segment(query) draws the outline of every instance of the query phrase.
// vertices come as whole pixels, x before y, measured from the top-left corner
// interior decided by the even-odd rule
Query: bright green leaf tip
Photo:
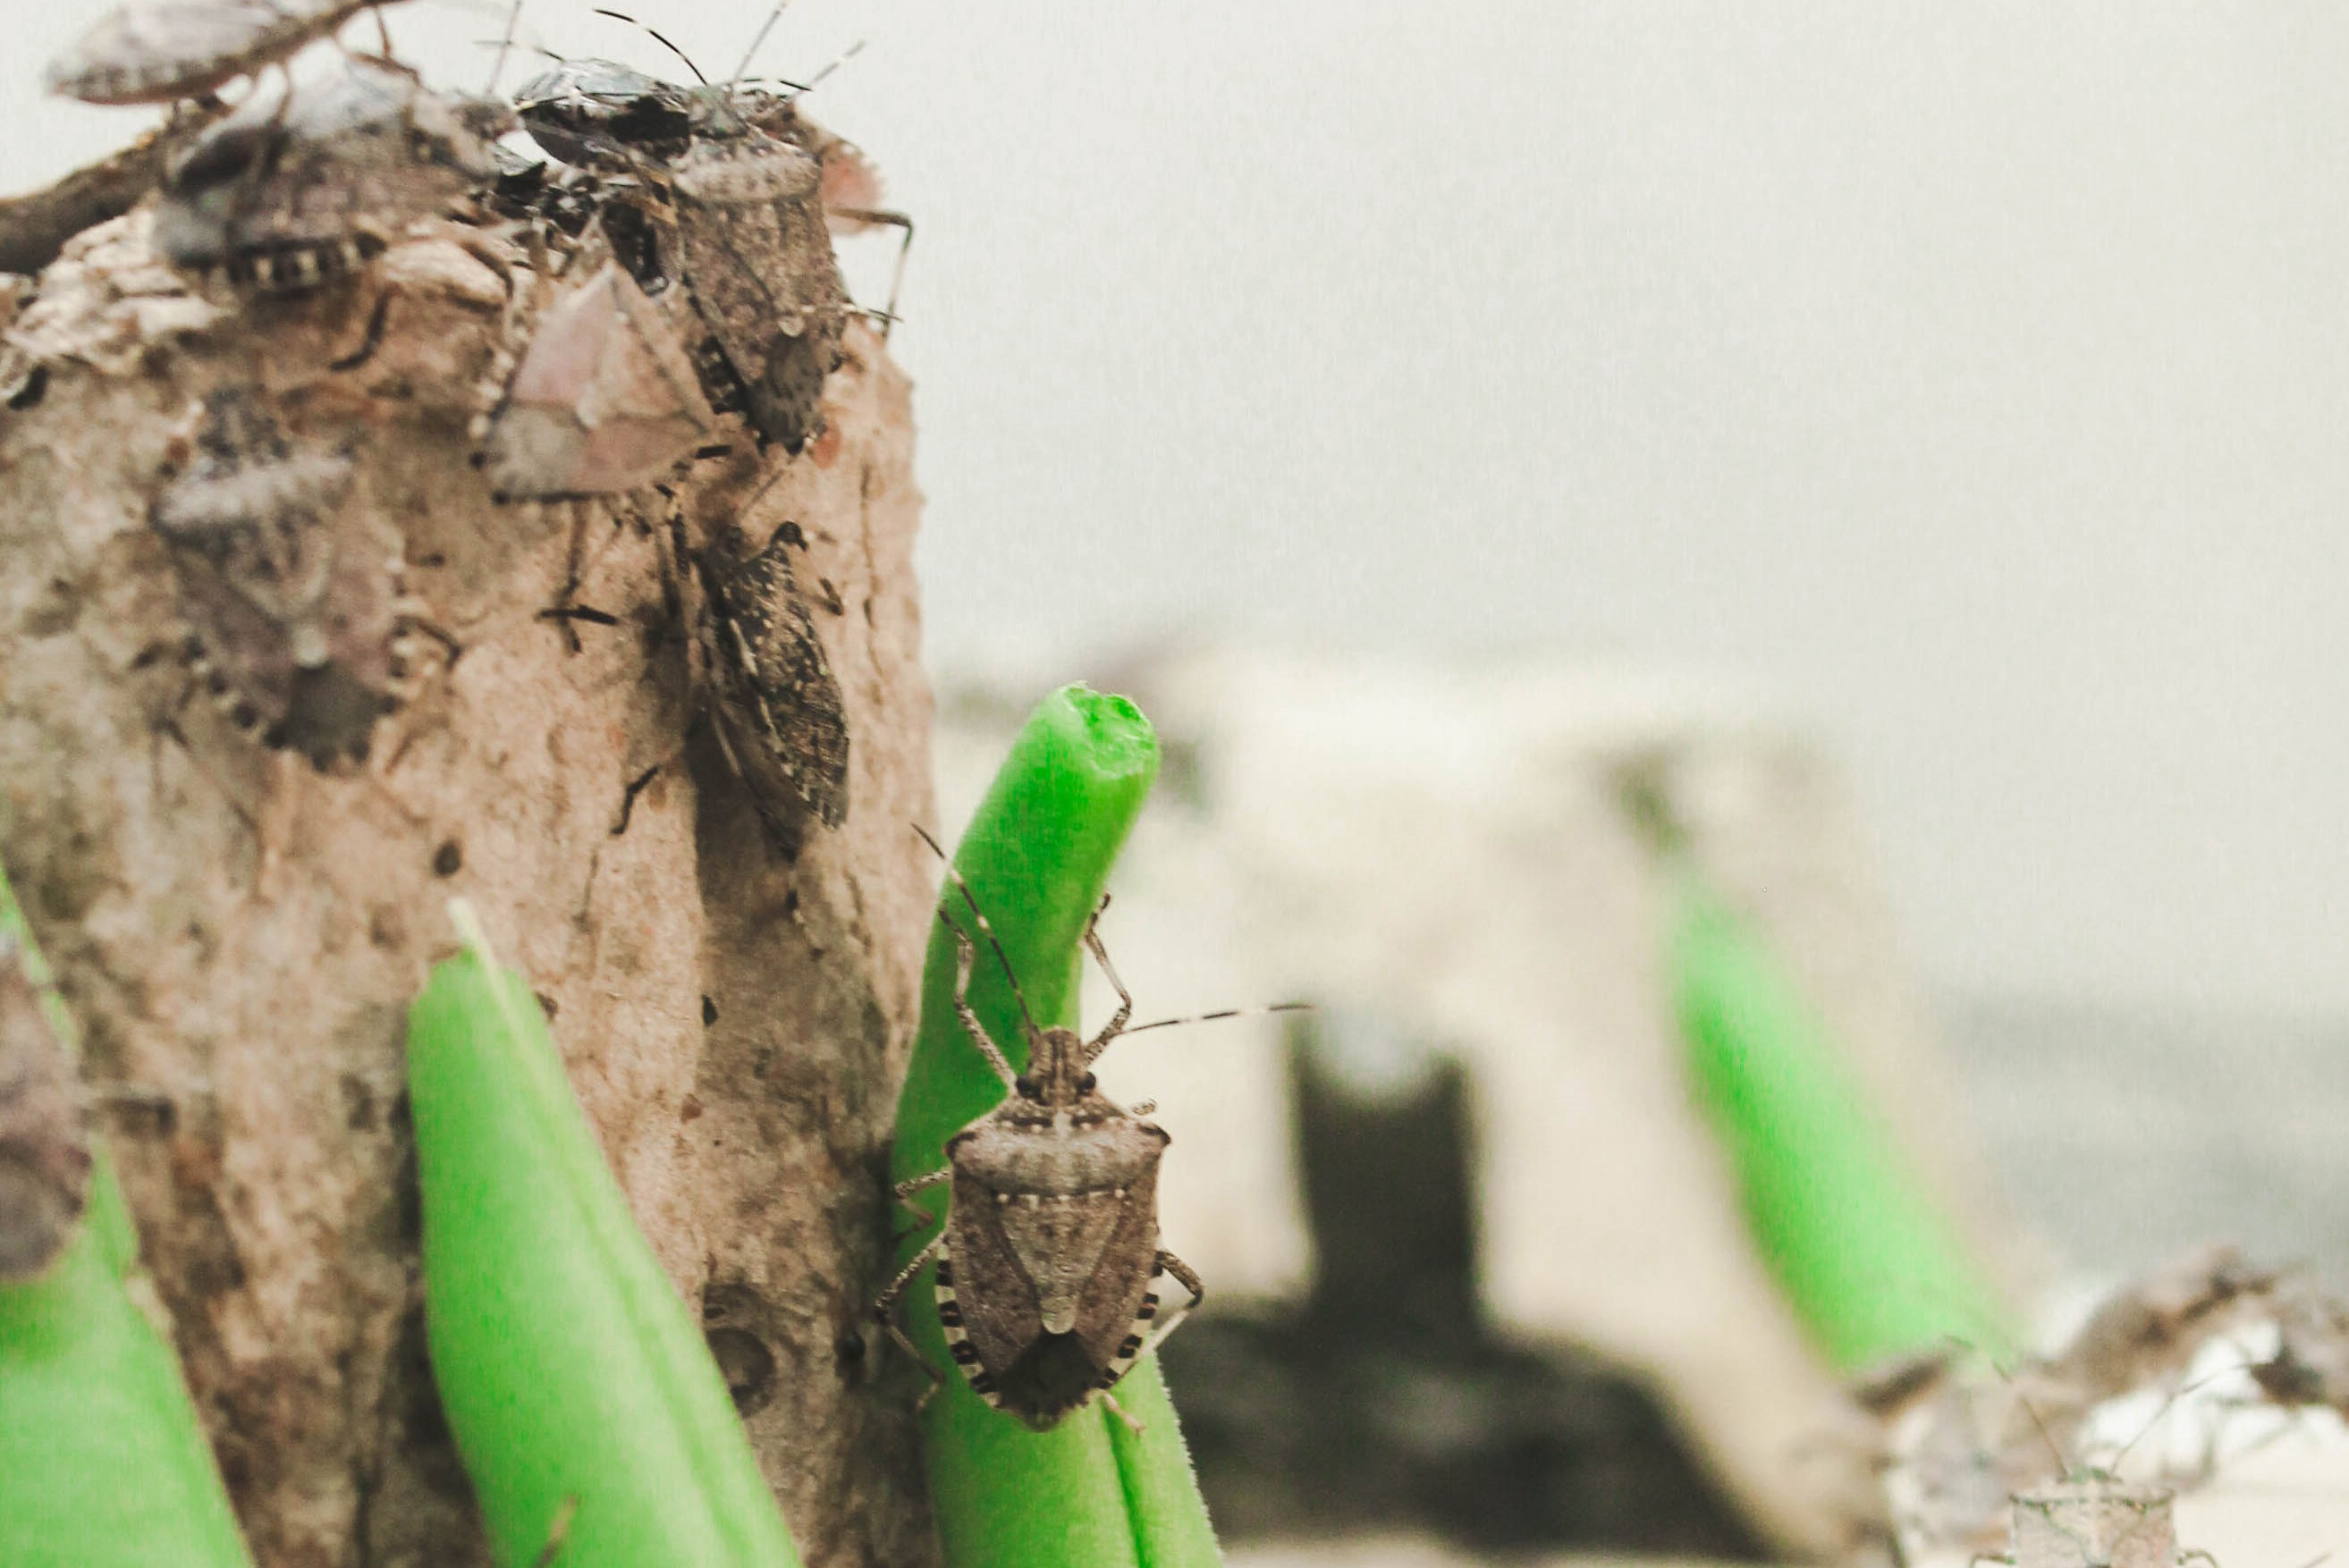
[[[467,950],[436,967],[409,1014],[409,1074],[423,1202],[428,1338],[437,1384],[502,1564],[535,1563],[556,1521],[567,1519],[558,1562],[567,1568],[789,1568],[798,1558],[702,1336],[638,1231],[581,1112],[530,986],[497,965],[477,920],[460,903],[450,913]]]
[[[899,1307],[910,1336],[947,1378],[925,1413],[930,1479],[948,1568],[1206,1568],[1221,1561],[1154,1357],[1144,1359],[1118,1385],[1117,1399],[1146,1429],[1138,1439],[1097,1404],[1040,1434],[987,1407],[951,1369],[936,1317],[931,1273],[925,1269]],[[1080,937],[1157,772],[1158,746],[1148,722],[1127,699],[1071,685],[1047,697],[1024,725],[957,851],[955,863],[996,931],[1040,1025],[1075,1025]],[[950,1008],[957,955],[951,935],[934,927],[925,975],[922,1019],[898,1114],[893,1168],[899,1181],[939,1168],[945,1139],[1001,1101],[1003,1088],[959,1030]],[[1017,1007],[990,954],[977,967],[970,995],[975,1010],[1017,1067],[1025,1063]],[[960,894],[949,882],[941,889],[941,909],[968,921]],[[909,1257],[933,1232],[926,1225],[906,1240],[899,1257]],[[936,1191],[916,1199],[942,1209]]]
[[[1750,1230],[1785,1295],[1823,1351],[1840,1367],[1852,1369],[1952,1338],[2002,1355],[2014,1344],[2007,1310],[1926,1181],[1868,1105],[1864,1088],[1803,1001],[1791,977],[1757,934],[1686,867],[1678,873],[1672,947],[1675,997],[1697,1093],[1732,1163]]]

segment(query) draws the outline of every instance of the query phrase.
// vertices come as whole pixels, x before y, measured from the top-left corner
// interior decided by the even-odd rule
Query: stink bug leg
[[[930,1381],[916,1408],[923,1408],[944,1381],[944,1377],[898,1326],[894,1315],[895,1305],[919,1271],[941,1252],[947,1243],[943,1232],[926,1243],[875,1299],[874,1317],[895,1345],[924,1371]],[[900,1185],[897,1191],[902,1198],[910,1188],[946,1179],[948,1173],[942,1171]]]

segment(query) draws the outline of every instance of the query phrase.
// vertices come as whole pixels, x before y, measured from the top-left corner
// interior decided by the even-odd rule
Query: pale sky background
[[[1725,672],[1781,693],[1845,761],[1919,965],[1942,988],[2349,1015],[2349,8],[2313,4],[1514,3],[797,0],[761,57],[763,69],[803,72],[868,39],[810,107],[873,153],[920,228],[895,346],[917,376],[930,662],[947,676],[1004,637],[1066,645],[1071,676],[1123,642],[1197,626],[1431,652],[1547,650]],[[12,0],[0,111],[0,188],[26,187],[112,147],[149,118],[42,99],[37,64],[103,9],[97,0]],[[394,35],[437,81],[479,86],[503,6],[415,0],[389,14]],[[673,69],[654,45],[572,0],[528,0],[525,31],[554,49]],[[715,75],[730,70],[765,6],[667,2],[645,10]]]

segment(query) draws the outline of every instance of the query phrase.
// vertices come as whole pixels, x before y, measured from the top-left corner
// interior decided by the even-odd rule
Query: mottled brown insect
[[[187,454],[151,504],[150,523],[170,547],[199,675],[234,722],[272,747],[295,749],[319,767],[365,757],[376,720],[396,705],[404,675],[401,540],[365,505],[353,458],[339,448],[292,436],[254,389],[229,387],[210,394],[181,442]]]
[[[516,101],[523,124],[554,156],[582,167],[630,173],[642,191],[667,191],[670,209],[650,217],[713,338],[743,411],[761,437],[795,453],[821,429],[820,397],[824,379],[837,367],[849,302],[831,242],[831,222],[911,224],[902,214],[874,211],[827,214],[826,185],[877,196],[877,180],[850,148],[798,119],[786,99],[731,86],[688,91],[607,61],[570,62],[525,86]],[[745,115],[761,115],[791,133],[774,134]],[[737,400],[727,387],[712,389],[723,403]],[[827,141],[835,149],[833,168],[823,160]]]
[[[750,420],[761,435],[795,453],[823,428],[819,405],[823,382],[840,364],[847,301],[818,193],[822,173],[817,160],[795,145],[747,129],[732,136],[698,140],[673,168],[679,264],[686,284],[742,388]]]
[[[898,229],[901,236],[887,301],[880,314],[881,335],[885,342],[894,325],[915,230],[910,215],[885,206],[885,188],[879,170],[861,148],[821,126],[798,108],[798,95],[768,95],[744,89],[735,96],[752,127],[796,145],[817,160],[820,168],[819,200],[828,230],[836,237],[864,233],[883,227]]]
[[[626,492],[663,475],[697,449],[715,426],[716,417],[701,391],[697,370],[667,320],[625,270],[610,262],[541,315],[500,407],[488,422],[483,460],[492,487],[501,495],[531,499]]]
[[[2051,1485],[2015,1494],[2012,1501],[2011,1556],[2000,1560],[2019,1568],[2169,1568],[2190,1560],[2214,1563],[2207,1552],[2178,1553],[2172,1513],[2172,1494],[2166,1490],[2133,1485],[2100,1470],[2086,1470]]]
[[[841,693],[792,573],[789,555],[799,531],[787,522],[757,554],[739,560],[723,549],[704,552],[699,564],[706,604],[699,630],[713,690],[712,724],[732,767],[744,780],[770,834],[785,842],[792,836],[787,819],[793,801],[831,828],[841,826],[848,811],[849,737]]]
[[[388,247],[408,223],[494,180],[498,169],[490,146],[506,111],[432,93],[406,72],[356,62],[333,78],[295,86],[289,98],[261,94],[205,131],[168,168],[155,222],[156,244],[170,262],[190,269],[223,268],[232,281],[264,293],[304,290],[351,273]]]
[[[44,81],[50,92],[101,105],[158,104],[202,96],[235,78],[287,58],[312,41],[331,35],[358,12],[396,0],[132,0],[102,18],[47,66]]]
[[[1170,1136],[1146,1118],[1150,1103],[1123,1109],[1100,1092],[1091,1064],[1120,1036],[1210,1019],[1299,1009],[1298,1003],[1129,1026],[1133,1003],[1110,961],[1097,929],[1104,897],[1081,938],[1120,999],[1116,1013],[1092,1040],[1068,1028],[1037,1026],[1009,960],[969,888],[949,862],[947,872],[1002,968],[1020,1012],[1028,1067],[1016,1072],[968,1002],[976,951],[969,934],[940,910],[958,950],[953,1006],[963,1030],[1009,1091],[999,1107],[947,1140],[945,1169],[898,1184],[895,1194],[930,1223],[937,1217],[909,1202],[914,1193],[944,1183],[949,1187],[944,1228],[895,1276],[875,1302],[874,1315],[895,1342],[939,1380],[939,1376],[894,1321],[895,1303],[934,1256],[936,1305],[950,1356],[981,1399],[1041,1431],[1100,1396],[1128,1424],[1109,1390],[1205,1298],[1198,1275],[1160,1243],[1155,1205],[1157,1172]],[[1190,1298],[1162,1319],[1156,1279],[1172,1274]]]
[[[91,1167],[84,1100],[71,1055],[43,1008],[43,991],[26,971],[26,954],[14,939],[0,938],[0,1282],[18,1283],[42,1274],[62,1252],[86,1206]]]

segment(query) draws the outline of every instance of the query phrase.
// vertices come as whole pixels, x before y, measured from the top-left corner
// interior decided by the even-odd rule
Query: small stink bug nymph
[[[975,961],[971,937],[942,911],[958,952],[954,1006],[962,1028],[1010,1092],[1000,1105],[947,1140],[947,1168],[898,1185],[899,1200],[937,1184],[949,1186],[945,1226],[893,1280],[875,1304],[875,1317],[897,1345],[939,1378],[894,1320],[894,1305],[924,1265],[936,1257],[935,1297],[949,1354],[974,1391],[989,1405],[1041,1431],[1100,1397],[1128,1423],[1108,1391],[1204,1298],[1203,1284],[1188,1265],[1159,1244],[1155,1183],[1169,1134],[1145,1118],[1149,1103],[1122,1109],[1099,1091],[1091,1066],[1126,1028],[1133,1006],[1100,940],[1097,908],[1082,940],[1121,1000],[1110,1022],[1090,1041],[1073,1030],[1035,1025],[1009,965],[970,891],[948,867],[979,930],[993,948],[1020,1005],[1028,1068],[1017,1073],[971,1009],[967,995]],[[1169,1274],[1191,1299],[1162,1317],[1158,1280]]]
[[[0,1282],[18,1283],[43,1273],[61,1253],[86,1205],[92,1165],[84,1119],[84,1101],[73,1060],[43,1009],[41,989],[26,971],[24,950],[15,941],[0,937]]]

